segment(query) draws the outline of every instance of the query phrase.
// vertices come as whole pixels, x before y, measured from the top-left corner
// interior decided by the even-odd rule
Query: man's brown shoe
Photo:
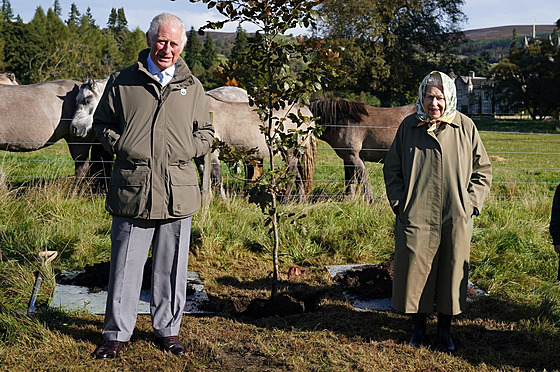
[[[179,356],[183,355],[185,351],[183,346],[181,342],[179,340],[177,336],[171,336],[167,337],[156,337],[157,340],[161,348],[165,351],[171,352],[175,355]]]
[[[109,341],[99,347],[95,354],[96,359],[111,359],[116,358],[119,354],[121,350],[126,343],[127,342],[113,341]]]

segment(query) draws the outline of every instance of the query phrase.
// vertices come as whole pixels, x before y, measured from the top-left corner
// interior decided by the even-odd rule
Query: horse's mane
[[[332,126],[346,125],[350,119],[356,122],[361,121],[363,117],[369,115],[365,104],[358,102],[354,102],[343,99],[324,99],[322,100],[316,100],[311,102],[310,109],[314,116],[319,118],[319,123],[328,127]]]

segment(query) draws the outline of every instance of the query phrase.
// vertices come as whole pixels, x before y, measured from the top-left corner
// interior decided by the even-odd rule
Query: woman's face
[[[436,119],[440,119],[445,111],[446,104],[445,97],[442,90],[442,87],[434,86],[431,85],[426,87],[425,95],[423,101],[423,105],[424,111],[429,118]]]

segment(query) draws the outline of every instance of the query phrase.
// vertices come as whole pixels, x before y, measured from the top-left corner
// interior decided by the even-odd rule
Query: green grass
[[[300,315],[256,320],[237,316],[235,310],[249,298],[268,296],[272,243],[259,209],[240,196],[214,201],[194,217],[190,270],[199,271],[216,313],[208,317],[185,316],[180,336],[188,346],[185,359],[163,354],[154,346],[149,316],[140,316],[132,341],[119,360],[98,362],[90,355],[101,342],[102,317],[81,313],[65,313],[45,308],[54,287],[54,272],[74,269],[109,260],[110,217],[104,210],[104,197],[92,195],[70,197],[72,166],[66,147],[62,145],[27,154],[3,153],[1,166],[8,184],[0,188],[0,363],[7,370],[205,370],[376,371],[499,371],[558,370],[560,363],[560,329],[553,326],[560,317],[560,286],[556,281],[559,257],[554,253],[548,233],[551,199],[560,177],[560,135],[503,133],[483,132],[482,137],[493,163],[495,182],[482,214],[476,219],[471,252],[470,279],[491,295],[468,304],[467,312],[455,320],[453,331],[459,350],[451,356],[429,348],[413,349],[406,345],[410,330],[408,319],[399,313],[379,311],[355,312],[325,270],[325,265],[377,263],[388,257],[393,249],[393,216],[385,199],[381,164],[367,164],[375,200],[371,203],[343,199],[344,188],[342,162],[325,143],[321,143],[314,194],[335,195],[312,203],[281,205],[281,212],[305,216],[294,225],[287,218],[281,222],[281,291],[313,294],[321,298],[317,310]],[[38,294],[39,313],[33,317],[15,315],[18,310],[26,308],[33,286],[34,272],[41,266],[36,254],[46,249],[60,252]],[[290,266],[300,266],[302,276],[286,278]],[[427,329],[431,336],[435,330],[435,320],[431,318]],[[520,124],[506,123],[515,133]],[[25,176],[25,183],[16,180]]]

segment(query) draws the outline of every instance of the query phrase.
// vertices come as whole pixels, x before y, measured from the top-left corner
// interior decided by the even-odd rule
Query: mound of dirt
[[[72,285],[88,287],[91,293],[99,292],[108,286],[109,278],[110,262],[103,262],[92,265],[86,265],[83,271],[75,275],[57,275],[57,284]],[[142,286],[143,291],[151,289],[152,259],[153,258],[149,257],[144,267]],[[187,283],[187,295],[195,294],[195,290]]]
[[[394,267],[394,257],[392,256],[379,264],[361,265],[351,270],[335,275],[333,279],[336,283],[340,285],[352,296],[362,301],[367,301],[377,299],[392,298],[392,286]],[[476,289],[469,283],[467,290],[467,297],[472,299],[479,295]]]
[[[353,296],[359,299],[365,300],[380,299],[392,297],[392,285],[394,265],[394,260],[392,255],[390,258],[378,264],[362,265],[354,269],[335,275],[333,280],[347,290]]]

